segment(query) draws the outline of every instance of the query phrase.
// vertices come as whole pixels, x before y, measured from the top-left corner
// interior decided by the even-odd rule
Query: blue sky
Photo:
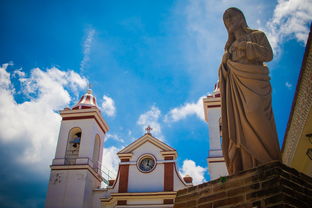
[[[203,118],[201,97],[211,92],[218,78],[217,73],[227,35],[222,19],[223,12],[227,8],[233,6],[240,8],[245,14],[248,23],[251,28],[265,31],[274,49],[274,60],[268,63],[270,69],[273,92],[273,106],[280,144],[282,144],[304,51],[309,25],[312,19],[312,2],[307,0],[254,1],[250,0],[232,1],[228,0],[168,1],[141,1],[2,1],[0,17],[1,34],[0,67],[0,158],[2,166],[0,173],[0,207],[43,207],[51,162],[54,156],[60,121],[57,111],[74,104],[85,91],[90,82],[104,117],[110,127],[105,144],[103,162],[106,168],[115,169],[117,165],[116,152],[144,134],[144,128],[150,123],[153,129],[152,134],[178,150],[178,167],[183,174],[190,173],[198,183],[209,179],[206,161],[209,146],[208,139],[208,128]]]

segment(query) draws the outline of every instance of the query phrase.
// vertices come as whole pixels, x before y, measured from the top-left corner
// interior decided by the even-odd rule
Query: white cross
[[[149,127],[145,128],[147,134],[152,134],[150,133],[152,129],[149,125],[147,126]]]

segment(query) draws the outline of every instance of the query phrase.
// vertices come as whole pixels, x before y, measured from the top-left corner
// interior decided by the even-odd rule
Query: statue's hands
[[[222,63],[225,64],[230,57],[230,55],[228,51],[225,51],[222,59]]]
[[[245,41],[236,41],[233,43],[233,47],[238,49],[241,50],[245,50],[247,45],[247,42]]]
[[[245,50],[247,45],[247,42],[246,41],[242,41],[237,44],[237,48],[241,50]]]

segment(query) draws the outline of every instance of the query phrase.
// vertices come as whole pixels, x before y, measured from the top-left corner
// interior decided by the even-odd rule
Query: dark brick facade
[[[128,184],[129,168],[129,164],[124,164],[126,165],[119,165],[120,176],[119,183],[119,187],[118,192],[121,193],[126,193],[128,190]]]
[[[251,208],[255,207],[260,208],[275,208],[279,207],[304,208],[312,208],[312,178],[301,173],[278,162],[272,162],[256,168],[244,171],[234,175],[225,177],[182,190],[178,191],[175,203],[174,208],[214,208],[218,207],[223,208]]]
[[[174,183],[173,178],[174,180],[174,174],[173,176],[174,170],[174,163],[172,162],[168,163],[165,163],[164,166],[164,191],[173,191]]]

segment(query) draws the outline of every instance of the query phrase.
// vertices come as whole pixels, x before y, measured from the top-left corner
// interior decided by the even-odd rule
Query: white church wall
[[[179,178],[179,173],[178,173],[176,168],[174,168],[174,191],[178,191],[178,190],[186,188],[186,185],[180,180],[184,180],[181,178]],[[176,164],[175,165],[176,167]]]
[[[86,122],[81,124],[80,125],[82,129],[82,135],[79,156],[82,157],[86,157],[92,159],[93,157],[93,153],[95,138],[95,137],[98,133],[100,137],[103,138],[103,133],[101,132],[99,127],[94,119],[84,119],[86,120],[81,120],[81,122]]]
[[[220,137],[219,121],[221,114],[221,109],[219,108],[208,108],[207,115],[208,113],[208,124],[210,143],[210,149],[219,149],[221,148]]]
[[[61,123],[59,135],[57,145],[55,156],[55,158],[65,158],[66,147],[67,145],[67,141],[69,134],[70,129],[74,127],[69,128],[65,126],[72,126],[66,121],[61,121]],[[65,138],[67,139],[64,139]]]
[[[161,154],[160,153],[162,150],[153,144],[149,142],[146,142],[143,144],[138,148],[133,151],[133,155],[131,159],[131,161],[136,161],[144,154],[149,153],[147,154],[151,154],[158,160],[163,160],[163,158]]]
[[[133,151],[133,155],[130,161],[131,162],[135,162],[135,164],[130,164],[129,169],[128,192],[150,192],[163,191],[164,183],[164,164],[158,162],[163,160],[163,158],[160,153],[161,149],[149,142],[146,142],[143,144],[138,148]],[[141,172],[137,167],[137,162],[140,157],[145,154],[148,154],[153,155],[156,159],[156,166],[154,170],[152,172],[146,173]]]
[[[49,183],[49,187],[47,193],[46,208],[50,208],[54,207],[59,208],[57,207],[62,207],[63,203],[63,198],[65,193],[66,183],[66,172],[64,171],[51,171],[50,176]]]
[[[208,124],[209,134],[209,146],[210,146],[207,160],[209,172],[211,180],[218,178],[221,176],[225,176],[228,175],[226,166],[224,161],[222,149],[222,139],[220,133],[220,127],[221,109],[220,105],[221,105],[220,101],[221,101],[220,97],[206,97],[208,98],[204,98],[203,103],[204,101],[205,118]],[[218,91],[214,91],[214,95],[212,96],[219,94],[219,92]]]
[[[129,170],[128,193],[129,192],[159,192],[163,191],[164,183],[164,178],[163,180],[164,174],[164,164],[157,164],[155,169],[152,172],[148,173],[143,173],[139,171],[136,165],[130,165]]]
[[[62,207],[83,207],[84,201],[84,192],[86,180],[87,175],[86,170],[77,170],[73,171],[68,171],[66,175],[67,176],[66,187],[67,190],[71,190],[70,192],[66,191],[64,198],[64,206]]]
[[[92,208],[99,208],[101,207],[101,203],[100,198],[102,198],[105,192],[105,189],[99,189],[97,190],[93,190],[92,199]]]
[[[209,163],[208,167],[210,176],[210,180],[218,179],[219,177],[223,176],[227,176],[228,174],[228,173],[225,162],[217,162],[213,163]]]
[[[86,181],[84,195],[84,208],[89,208],[90,206],[93,202],[93,190],[99,187],[100,184],[98,180],[88,171],[87,172],[85,180]]]
[[[65,207],[70,208],[79,207],[83,207],[85,196],[85,185],[87,177],[87,170],[69,170],[63,171],[53,170],[51,173],[48,192],[47,195],[46,208],[61,208]],[[72,190],[69,192],[65,190]]]

